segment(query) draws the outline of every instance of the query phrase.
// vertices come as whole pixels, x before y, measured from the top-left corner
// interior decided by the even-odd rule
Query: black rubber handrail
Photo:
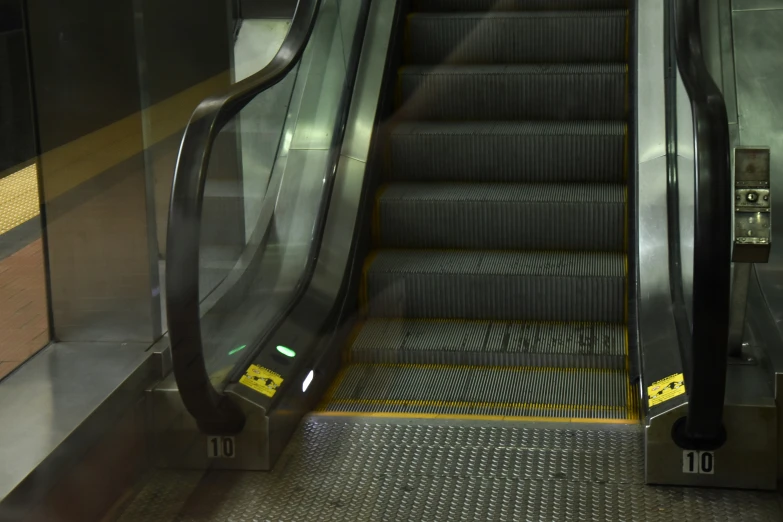
[[[700,22],[700,0],[675,0],[675,46],[678,68],[692,105],[696,163],[693,278],[693,305],[691,333],[691,353],[685,357],[685,380],[689,403],[687,416],[676,423],[673,432],[675,442],[687,449],[714,449],[724,444],[726,436],[723,424],[723,410],[727,368],[730,291],[731,223],[731,180],[729,130],[726,106],[721,92],[708,71],[703,55]]]
[[[671,311],[676,326],[677,340],[683,368],[690,367],[692,333],[690,324],[683,280],[682,249],[682,240],[680,226],[680,199],[678,141],[678,123],[677,115],[678,107],[677,90],[678,82],[676,48],[674,41],[674,23],[675,0],[668,0],[665,5],[665,71],[667,166],[667,219],[669,254],[669,279],[672,304]]]
[[[298,63],[310,38],[321,0],[299,0],[288,32],[278,52],[268,65],[255,74],[202,101],[194,111],[185,129],[176,164],[169,210],[166,273],[166,301],[174,374],[183,403],[205,433],[224,433],[239,432],[244,424],[244,416],[237,405],[215,389],[210,380],[204,357],[200,323],[199,280],[199,258],[202,205],[210,156],[214,141],[220,130],[256,96],[280,82]]]

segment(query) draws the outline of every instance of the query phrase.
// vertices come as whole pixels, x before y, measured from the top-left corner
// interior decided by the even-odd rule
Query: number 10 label
[[[234,437],[228,436],[223,437],[217,436],[209,436],[207,439],[207,458],[235,458],[235,441]]]
[[[698,474],[714,474],[715,465],[714,460],[714,452],[710,451],[699,451],[685,450],[683,452],[682,469],[683,473]]]

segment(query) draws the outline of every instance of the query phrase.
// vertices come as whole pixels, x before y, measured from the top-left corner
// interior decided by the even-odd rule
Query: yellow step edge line
[[[331,398],[330,405],[349,405],[388,406],[440,407],[473,408],[480,408],[497,409],[511,407],[534,409],[565,410],[601,411],[625,413],[628,409],[624,406],[563,404],[515,403],[501,403],[466,401],[453,401],[406,399],[337,399]]]
[[[406,419],[421,419],[498,421],[537,422],[578,423],[585,423],[631,425],[636,424],[636,420],[620,419],[590,418],[572,417],[546,417],[524,416],[485,415],[451,414],[413,413],[375,412],[348,412],[326,411],[317,411],[314,415],[325,417],[357,417],[389,419],[401,418]]]
[[[369,366],[391,368],[407,368],[439,370],[446,369],[487,370],[505,370],[521,372],[525,371],[544,372],[577,373],[622,373],[626,371],[621,369],[597,368],[558,367],[550,366],[500,366],[455,364],[451,365],[443,364],[392,363],[353,363],[353,366]]]
[[[421,323],[461,323],[459,324],[472,323],[478,325],[488,325],[492,323],[522,325],[534,325],[539,326],[543,325],[552,326],[561,325],[584,326],[604,325],[619,326],[625,327],[625,323],[617,323],[593,321],[555,321],[533,320],[505,319],[501,320],[485,319],[445,318],[419,318],[413,317],[409,318],[401,317],[378,317],[373,319],[378,321],[382,321],[388,323],[402,322]]]

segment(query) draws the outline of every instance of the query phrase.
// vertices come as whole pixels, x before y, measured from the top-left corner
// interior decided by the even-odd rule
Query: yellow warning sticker
[[[277,390],[283,382],[283,378],[278,374],[266,368],[256,365],[251,365],[246,372],[240,379],[240,383],[270,398],[274,396]]]
[[[682,373],[678,373],[652,383],[647,389],[649,400],[649,407],[660,404],[685,393],[684,377]]]

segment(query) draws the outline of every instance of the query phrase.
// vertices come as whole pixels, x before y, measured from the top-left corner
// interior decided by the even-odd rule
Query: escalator
[[[372,250],[365,259],[359,299],[362,324],[345,350],[348,363],[322,407],[325,411],[429,413],[636,420],[636,396],[629,379],[626,327],[625,192],[628,103],[627,82],[628,13],[624,0],[612,2],[563,2],[559,10],[539,11],[528,2],[417,2],[407,17],[403,61],[396,78],[396,112],[391,129],[380,146],[387,150],[383,183],[376,194],[372,222]]]
[[[775,520],[783,516],[780,496],[772,492],[648,486],[655,484],[771,489],[764,480],[747,481],[747,469],[775,466],[761,450],[739,459],[736,440],[746,440],[736,413],[722,414],[727,355],[714,347],[705,356],[702,324],[677,330],[677,293],[669,291],[669,262],[655,264],[667,286],[650,287],[649,261],[660,259],[648,246],[661,238],[674,244],[666,193],[654,194],[650,167],[655,167],[659,187],[676,186],[665,149],[659,157],[640,152],[648,129],[663,128],[642,105],[655,105],[638,73],[647,44],[675,61],[673,28],[699,1],[673,0],[679,20],[657,0],[429,0],[356,2],[354,13],[338,0],[301,0],[282,49],[266,69],[199,107],[183,140],[172,196],[167,266],[167,300],[174,375],[151,392],[157,468],[118,511],[117,520]],[[283,127],[266,198],[272,203],[235,265],[215,288],[199,289],[199,237],[212,218],[201,210],[213,143],[243,125],[257,95],[286,84],[290,126]],[[730,184],[719,140],[700,148],[695,177],[714,181],[696,197],[721,201]],[[692,312],[721,319],[728,297],[727,266],[697,272],[713,281],[707,300],[694,283]],[[695,231],[694,251],[725,254],[711,239],[729,233],[729,211],[711,213],[700,198],[696,218],[712,220],[712,232]],[[699,118],[699,99],[690,97],[700,138],[723,133],[718,103],[714,121]],[[689,451],[696,460],[706,453],[720,465],[696,473],[684,469]],[[309,88],[327,84],[336,63],[339,89],[313,90],[313,118],[306,115]],[[648,74],[669,89],[677,63]],[[651,29],[641,36],[641,17],[649,16]],[[727,335],[719,325],[709,335]]]

